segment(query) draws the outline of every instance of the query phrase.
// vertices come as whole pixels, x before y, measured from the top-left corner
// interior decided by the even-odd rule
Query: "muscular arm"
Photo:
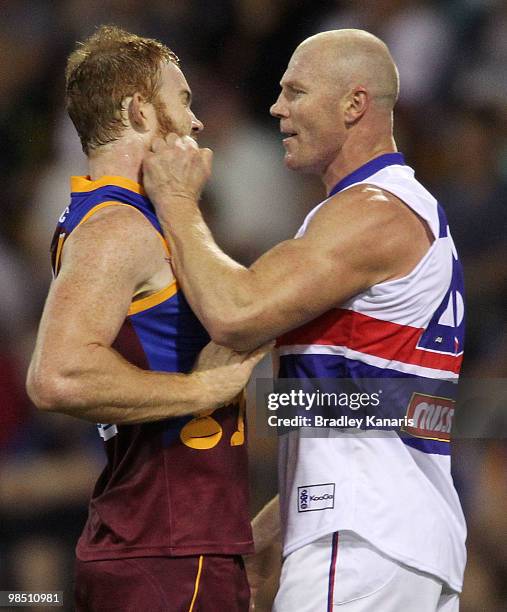
[[[283,242],[266,253],[247,270],[220,251],[203,220],[196,202],[199,190],[195,189],[200,150],[190,147],[177,150],[177,142],[161,146],[145,162],[145,184],[154,203],[174,256],[173,263],[176,274],[193,309],[216,341],[238,349],[250,348],[313,319],[330,308],[337,307],[349,298],[376,283],[405,275],[414,267],[429,247],[430,242],[424,224],[397,198],[374,187],[359,186],[336,195],[316,213],[303,237]],[[201,182],[207,173],[201,169]]]
[[[201,358],[200,367],[190,375],[148,371],[135,367],[120,356],[111,346],[125,318],[132,297],[160,268],[164,255],[160,240],[147,223],[136,211],[122,207],[104,210],[74,231],[65,244],[62,266],[50,289],[41,322],[36,345],[29,371],[27,385],[30,396],[40,408],[69,414],[86,420],[121,424],[153,421],[215,408],[233,397],[247,381],[250,372],[261,353],[254,356],[241,356],[220,347],[210,347]]]

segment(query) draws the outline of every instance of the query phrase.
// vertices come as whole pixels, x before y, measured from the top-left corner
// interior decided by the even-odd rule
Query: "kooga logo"
[[[298,505],[298,512],[317,511],[334,508],[335,483],[323,483],[325,484],[309,485],[298,487],[298,497],[297,501]]]
[[[310,500],[313,501],[319,501],[323,500],[332,499],[334,498],[334,496],[330,494],[324,494],[326,495],[318,496],[310,496]]]
[[[308,508],[308,493],[307,489],[304,489],[300,491],[300,506],[303,510]]]

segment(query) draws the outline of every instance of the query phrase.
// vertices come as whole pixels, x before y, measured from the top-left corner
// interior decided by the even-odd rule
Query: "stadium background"
[[[24,393],[24,378],[50,277],[48,246],[55,222],[67,200],[69,175],[87,173],[77,137],[63,109],[63,77],[65,60],[75,41],[84,39],[100,23],[114,23],[140,34],[159,38],[176,51],[195,95],[194,110],[206,127],[201,142],[215,150],[214,175],[204,198],[204,211],[221,245],[232,255],[247,264],[276,242],[292,235],[307,212],[323,195],[318,181],[288,173],[282,166],[282,149],[276,121],[267,113],[278,92],[278,81],[295,46],[305,37],[322,30],[344,27],[363,27],[382,37],[390,47],[401,71],[401,95],[396,114],[396,138],[419,177],[444,204],[466,271],[468,314],[465,374],[475,378],[507,375],[507,69],[507,4],[499,0],[213,0],[1,0],[0,9],[0,167],[2,189],[0,247],[0,590],[70,590],[73,546],[85,518],[87,500],[103,459],[96,428],[70,418],[36,414]],[[507,443],[503,439],[459,440],[455,445],[455,477],[469,524],[468,559],[462,612],[495,612],[507,609]],[[251,440],[254,511],[276,491],[274,441],[258,439],[253,430]]]

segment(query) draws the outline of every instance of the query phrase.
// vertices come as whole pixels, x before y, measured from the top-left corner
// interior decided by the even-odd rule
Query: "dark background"
[[[118,24],[138,34],[159,38],[177,52],[195,96],[194,110],[206,127],[201,142],[215,150],[214,174],[204,199],[204,211],[223,249],[248,264],[268,248],[296,231],[305,215],[324,195],[318,180],[297,176],[284,169],[278,124],[267,112],[278,94],[278,82],[297,43],[320,30],[360,26],[380,36],[390,47],[401,73],[401,98],[395,114],[397,143],[421,180],[444,205],[465,267],[468,311],[465,375],[469,377],[504,377],[507,372],[506,306],[507,302],[507,4],[498,0],[353,0],[149,0],[1,0],[0,11],[0,168],[2,185],[0,247],[0,590],[66,590],[70,602],[73,546],[85,519],[87,499],[104,459],[94,427],[69,418],[36,414],[24,393],[24,379],[50,277],[48,246],[55,222],[67,202],[69,175],[87,173],[77,137],[63,109],[63,77],[65,61],[76,40],[82,40],[102,23]],[[461,440],[454,445],[455,477],[469,525],[469,557],[462,606],[463,612],[494,612],[507,609],[507,446],[504,440]],[[251,430],[253,512],[276,491],[274,441],[261,439]],[[267,375],[269,364],[262,365],[257,373]]]

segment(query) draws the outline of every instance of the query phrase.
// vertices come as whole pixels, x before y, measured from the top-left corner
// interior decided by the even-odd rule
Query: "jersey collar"
[[[369,161],[352,172],[339,181],[331,190],[328,197],[332,196],[355,183],[363,181],[372,175],[385,167],[392,165],[405,165],[405,160],[403,154],[398,152],[381,155]]]
[[[89,192],[105,186],[115,186],[123,188],[141,195],[145,195],[143,187],[133,180],[118,176],[103,176],[99,179],[94,181],[90,180],[90,176],[73,176],[71,179],[71,191],[74,193],[85,192]]]

